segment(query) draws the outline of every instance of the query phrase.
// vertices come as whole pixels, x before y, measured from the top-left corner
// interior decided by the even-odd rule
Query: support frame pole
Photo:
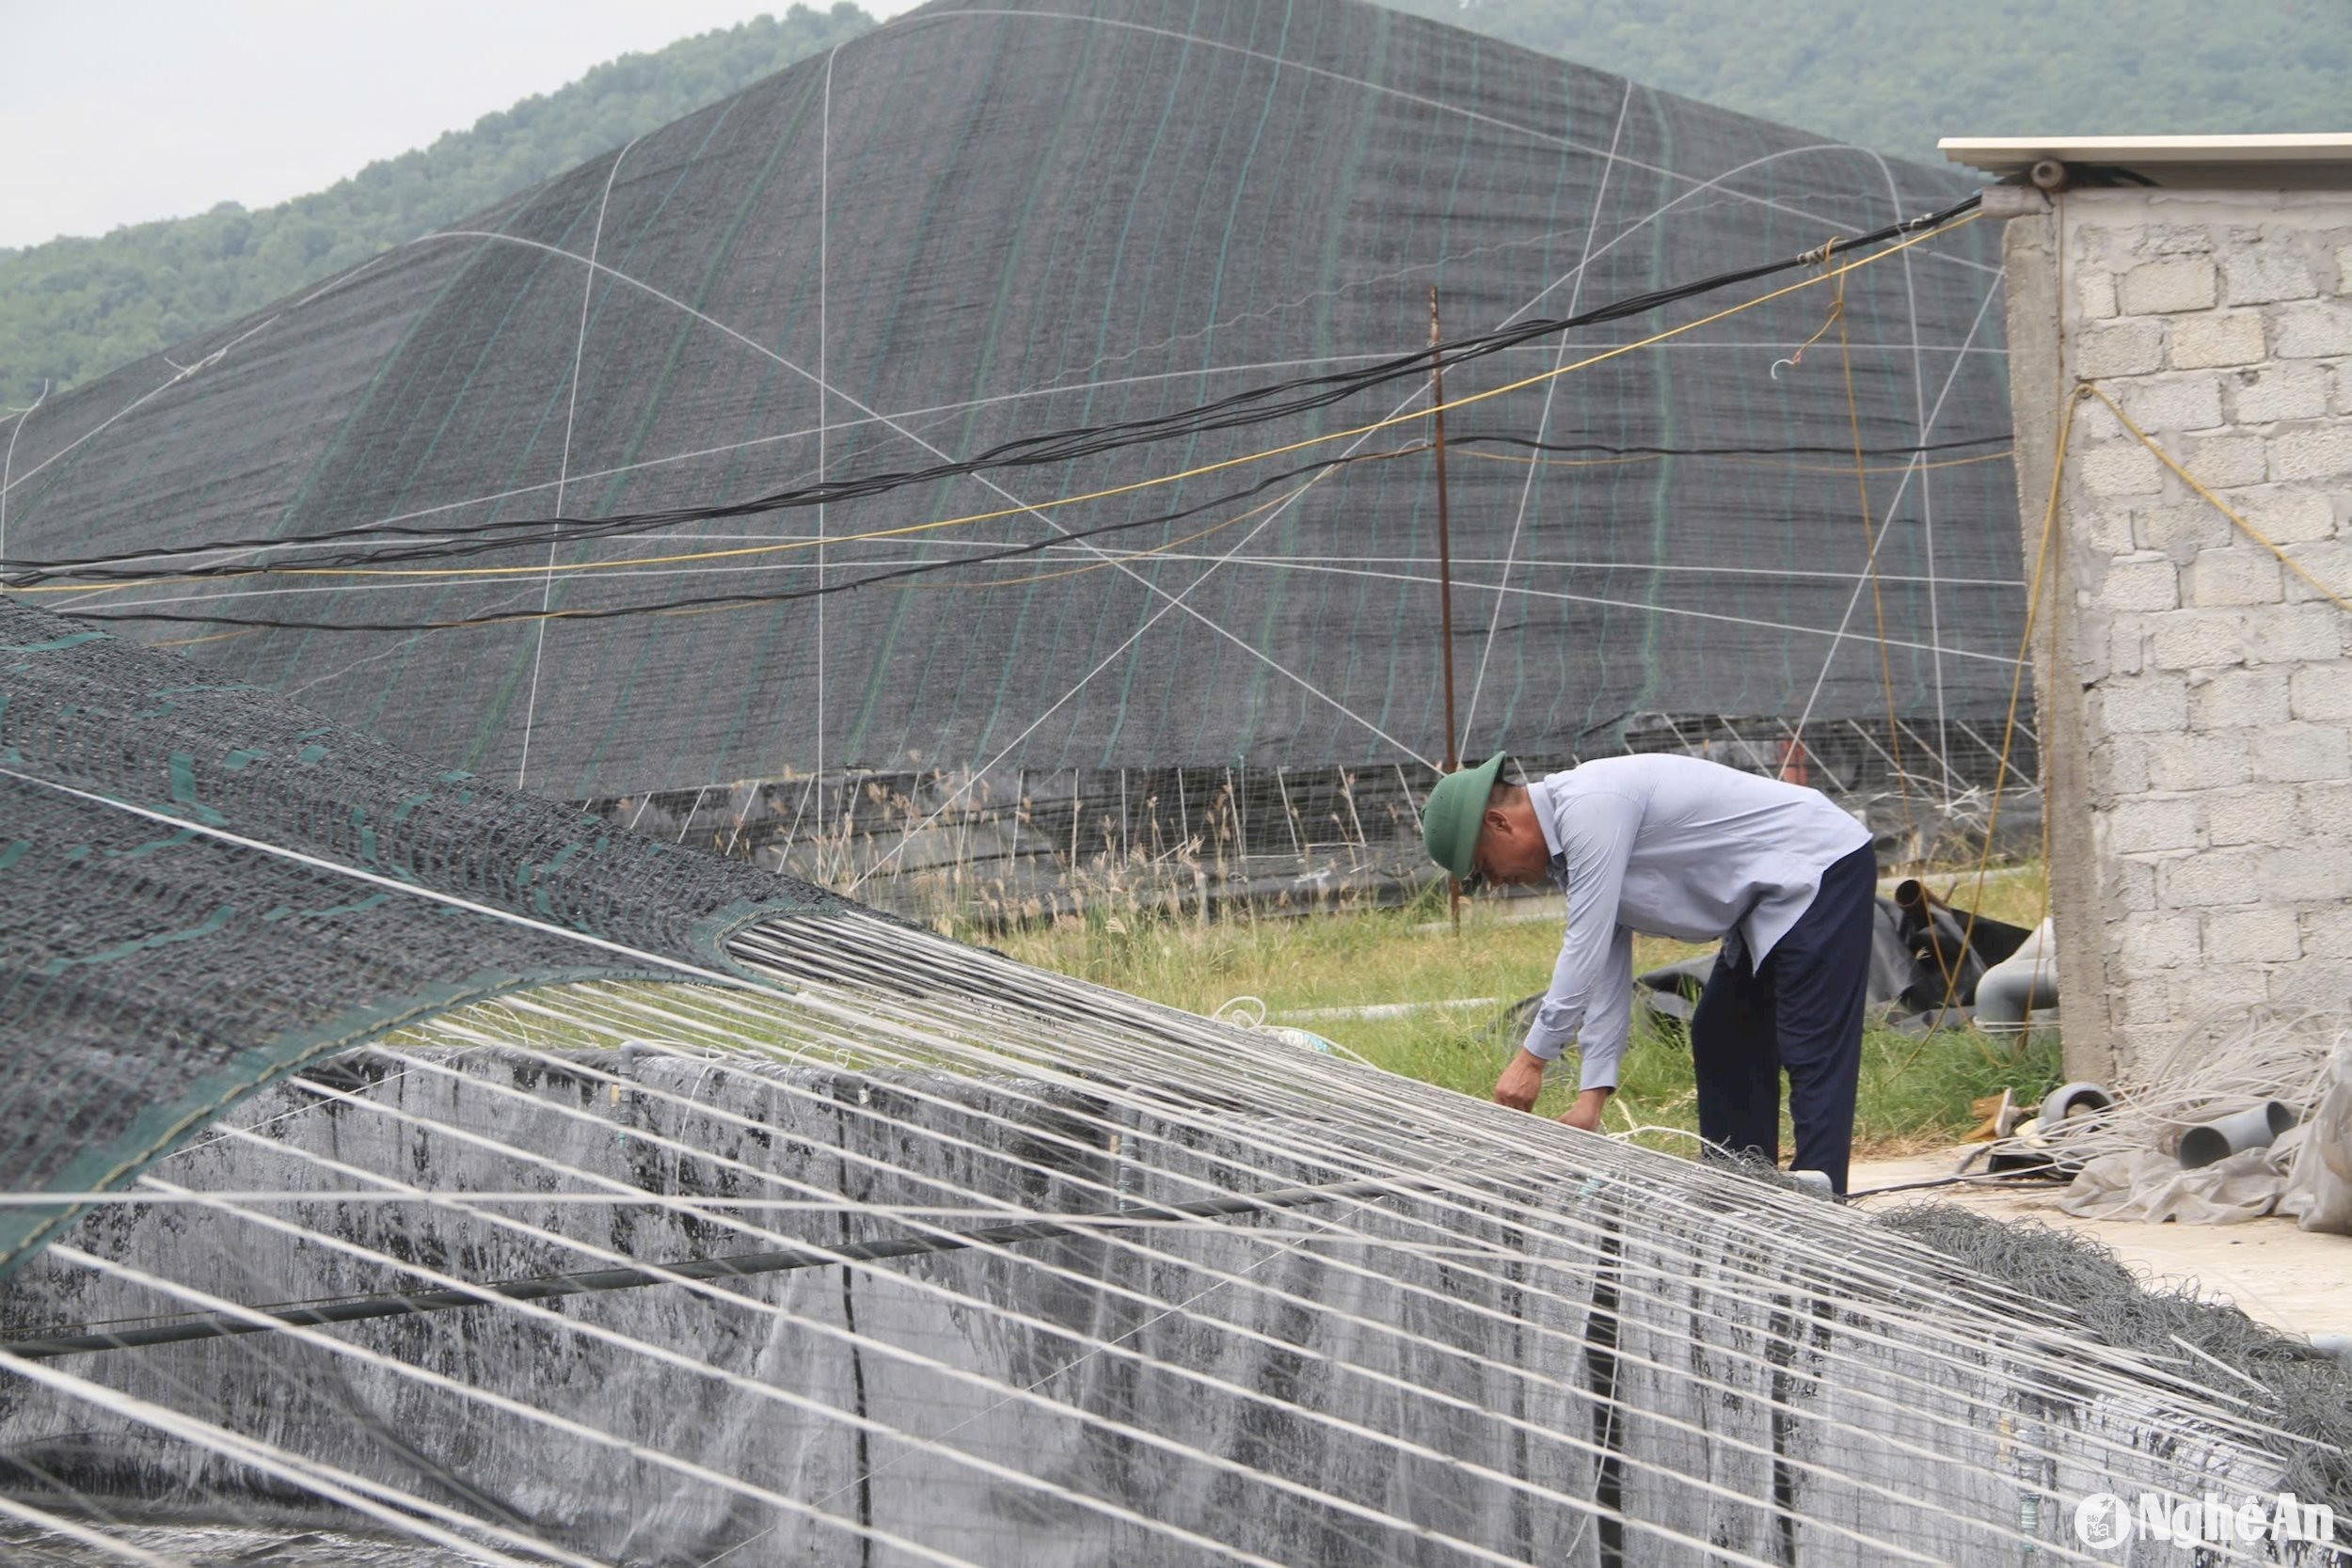
[[[1433,443],[1437,497],[1440,599],[1440,624],[1445,720],[1444,770],[1450,774],[1460,768],[1455,693],[1451,570],[1449,499],[1446,465],[1443,370],[1438,287],[1433,284],[1429,291],[1429,326],[1432,365]],[[1461,918],[1461,879],[1449,876],[1450,911],[1454,934],[1459,938]]]

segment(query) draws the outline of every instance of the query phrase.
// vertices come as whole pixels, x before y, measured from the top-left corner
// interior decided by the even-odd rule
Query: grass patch
[[[1295,918],[1234,913],[1176,921],[1107,908],[981,939],[1023,961],[1197,1012],[1210,1013],[1238,995],[1261,998],[1273,1019],[1311,1030],[1398,1073],[1485,1099],[1518,1042],[1498,1027],[1500,1007],[1430,1008],[1376,1018],[1284,1018],[1303,1010],[1492,998],[1506,1006],[1546,988],[1562,936],[1556,900],[1543,916],[1529,902],[1485,899],[1466,902],[1459,939],[1450,929],[1441,888],[1399,910],[1344,910]],[[2021,1052],[1968,1032],[1947,1032],[1925,1041],[1876,1027],[1866,1031],[1856,1121],[1856,1153],[1891,1154],[1947,1145],[1975,1125],[1971,1101],[2010,1087],[2028,1101],[2055,1085],[2060,1075],[2057,1041],[2039,1037]],[[1605,1123],[1612,1132],[1637,1125],[1696,1131],[1695,1094],[1690,1054],[1677,1035],[1637,1028]],[[2044,883],[2039,864],[1999,871],[1985,882],[1982,913],[2029,927],[2042,917]],[[1637,971],[1688,957],[1705,948],[1645,937],[1636,942]],[[1552,1069],[1538,1113],[1557,1115],[1574,1096],[1575,1069],[1567,1064]],[[1934,891],[1967,905],[1975,886],[1973,873],[1931,876]],[[1670,1132],[1645,1134],[1643,1141],[1687,1152],[1691,1140]]]

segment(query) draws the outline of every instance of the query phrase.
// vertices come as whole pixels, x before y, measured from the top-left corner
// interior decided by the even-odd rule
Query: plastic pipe
[[[2045,920],[2012,957],[1988,970],[1979,981],[1975,992],[1975,1022],[1986,1034],[2015,1034],[2024,1032],[2031,1009],[2057,1006],[2059,1000],[2052,924]]]
[[[2097,1084],[2077,1081],[2063,1085],[2045,1096],[2035,1114],[2044,1125],[2058,1125],[2073,1115],[2107,1110],[2113,1106],[2113,1098],[2104,1086]]]
[[[2274,1100],[2190,1129],[2182,1136],[2178,1154],[2183,1168],[2194,1169],[2208,1165],[2237,1152],[2269,1146],[2278,1135],[2293,1128],[2300,1118],[2292,1107]]]
[[[1836,1196],[1832,1179],[1825,1172],[1809,1169],[1791,1169],[1786,1173],[1790,1183],[1814,1196],[1834,1199]]]

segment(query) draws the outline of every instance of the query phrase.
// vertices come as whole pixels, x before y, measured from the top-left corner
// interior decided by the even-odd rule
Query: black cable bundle
[[[1037,467],[1281,419],[1335,404],[1369,389],[1468,363],[1538,339],[1645,313],[1677,302],[1940,227],[1978,207],[1981,197],[1974,194],[1947,207],[1784,259],[1710,276],[1613,302],[1564,318],[1535,319],[1348,371],[1275,382],[1166,416],[1046,433],[1001,444],[969,459],[795,487],[718,505],[674,508],[599,518],[539,517],[426,526],[370,523],[286,537],[244,537],[173,547],[40,560],[0,561],[0,585],[23,588],[63,578],[94,583],[152,578],[158,560],[224,551],[258,551],[347,539],[407,539],[421,542],[310,560],[306,565],[326,567],[451,559],[533,543],[570,543],[863,499],[914,485],[999,470]],[[216,621],[224,625],[419,630],[419,624],[299,623],[152,614],[87,618]],[[1353,459],[1332,459],[1296,468],[1207,505],[1242,499],[1289,478]],[[178,578],[255,575],[252,565],[215,564],[173,571]],[[1092,531],[1141,527],[1195,515],[1202,506]]]

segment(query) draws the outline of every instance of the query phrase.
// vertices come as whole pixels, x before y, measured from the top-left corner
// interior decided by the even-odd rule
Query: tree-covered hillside
[[[25,406],[48,383],[53,393],[250,312],[316,280],[528,187],[864,31],[873,19],[845,0],[825,13],[796,5],[781,20],[764,18],[608,62],[554,93],[531,97],[418,150],[373,164],[325,191],[256,212],[228,202],[199,216],[129,226],[95,239],[71,238],[0,254],[0,404]]]
[[[1935,140],[1946,135],[2124,135],[2352,130],[2352,4],[2344,0],[1980,0],[1941,5],[1923,0],[1384,0],[1388,4],[1624,75],[1656,87],[1907,158],[1941,163]]]
[[[1391,4],[1705,101],[1907,157],[1934,160],[1937,135],[2344,129],[2352,102],[2352,0],[2243,0],[2218,11],[2204,0],[1985,0],[1945,8],[1912,0],[1389,0]],[[253,213],[229,203],[202,215],[0,253],[0,404],[25,405],[47,381],[53,392],[245,314],[308,283],[529,186],[873,25],[846,0],[822,14],[804,8],[609,63],[556,93],[531,99],[312,196]]]

